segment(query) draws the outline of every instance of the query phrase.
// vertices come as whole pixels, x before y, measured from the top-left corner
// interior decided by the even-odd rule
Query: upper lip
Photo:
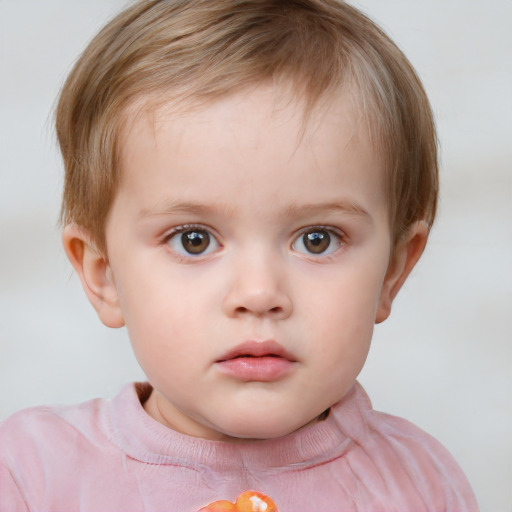
[[[284,358],[292,362],[296,361],[292,354],[287,351],[282,345],[273,340],[257,341],[252,340],[241,343],[225,353],[217,362],[221,362],[238,357],[246,356],[255,357],[271,356]]]

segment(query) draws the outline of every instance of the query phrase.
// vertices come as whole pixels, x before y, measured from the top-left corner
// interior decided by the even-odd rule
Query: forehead
[[[340,177],[347,176],[354,182],[371,184],[373,201],[384,201],[384,174],[378,157],[372,147],[366,124],[356,96],[349,90],[339,91],[335,94],[326,95],[310,110],[305,100],[291,94],[288,89],[267,84],[260,84],[210,102],[162,103],[156,108],[144,110],[142,102],[130,110],[121,140],[121,186],[137,190],[150,177],[162,191],[168,181],[190,183],[194,180],[201,181],[203,187],[210,187],[211,196],[216,188],[219,168],[223,169],[224,186],[260,186],[273,195],[287,193],[291,200],[294,194],[304,193],[304,183],[314,183],[317,190],[325,187],[325,193],[339,194],[344,190],[331,190],[333,182],[320,177],[335,169]],[[343,179],[338,183],[343,189]]]

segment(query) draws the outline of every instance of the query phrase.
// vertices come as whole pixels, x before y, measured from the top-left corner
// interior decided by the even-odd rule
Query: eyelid
[[[331,225],[324,225],[318,224],[320,225],[310,225],[299,229],[295,238],[297,238],[309,232],[320,231],[325,231],[336,236],[341,239],[346,239],[347,237],[345,232],[339,228],[335,227]]]
[[[206,231],[211,235],[212,235],[218,240],[219,236],[215,230],[211,227],[207,225],[198,223],[187,223],[178,225],[167,230],[162,236],[162,238],[164,241],[171,238],[177,234],[189,231],[197,230]]]
[[[202,230],[210,232],[211,229],[201,224],[189,223],[191,224],[186,224],[178,225],[166,231],[162,238],[164,241],[171,238],[177,234],[192,230]]]

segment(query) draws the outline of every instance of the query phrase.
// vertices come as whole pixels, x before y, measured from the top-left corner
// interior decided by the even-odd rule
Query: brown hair
[[[56,113],[56,129],[65,167],[65,179],[61,219],[64,224],[74,222],[87,229],[101,250],[105,250],[105,224],[119,178],[119,137],[127,108],[137,100],[159,101],[192,99],[208,101],[260,81],[290,82],[305,101],[306,110],[311,110],[320,97],[348,82],[355,89],[375,147],[380,152],[387,175],[390,218],[395,243],[416,220],[425,220],[431,225],[435,216],[438,188],[437,142],[431,109],[422,85],[408,60],[392,41],[370,20],[356,9],[339,0],[140,0],[118,15],[94,38],[76,63],[61,91]]]

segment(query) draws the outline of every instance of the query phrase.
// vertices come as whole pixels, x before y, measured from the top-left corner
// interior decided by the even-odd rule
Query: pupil
[[[329,247],[330,243],[330,237],[328,233],[324,231],[315,231],[304,235],[304,244],[307,249],[312,253],[318,254],[323,252]]]
[[[203,231],[190,231],[182,234],[182,244],[186,251],[192,254],[199,254],[203,252],[208,247],[209,243],[209,236],[207,232]]]

